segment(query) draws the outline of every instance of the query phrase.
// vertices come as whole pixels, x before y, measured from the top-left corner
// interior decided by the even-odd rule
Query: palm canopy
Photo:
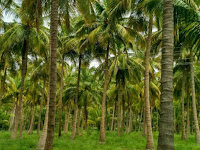
[[[165,81],[161,81],[161,75],[164,70],[159,63],[166,58],[161,56],[163,40],[165,36],[163,30],[164,1],[160,0],[139,0],[139,1],[127,0],[58,0],[58,19],[54,22],[59,24],[57,30],[59,34],[52,36],[58,39],[57,43],[51,42],[49,37],[53,35],[49,27],[52,5],[51,0],[25,0],[18,2],[14,0],[0,0],[0,27],[1,31],[0,40],[0,103],[2,101],[2,105],[0,104],[0,117],[5,118],[0,121],[0,129],[4,125],[7,129],[9,123],[8,118],[15,119],[16,124],[20,122],[21,130],[26,129],[38,123],[38,132],[43,127],[44,131],[41,137],[45,136],[45,132],[49,132],[52,126],[48,126],[48,122],[57,127],[59,123],[59,137],[63,126],[65,132],[72,129],[72,140],[76,134],[85,134],[85,132],[78,132],[81,126],[81,131],[100,130],[100,141],[105,142],[105,137],[109,129],[112,131],[117,128],[118,136],[125,131],[127,132],[143,130],[145,135],[146,128],[152,121],[152,129],[157,130],[160,128],[159,123],[162,119],[160,117],[163,112],[162,104],[160,98],[166,88],[161,87]],[[198,58],[199,60],[200,27],[199,0],[174,0],[174,24],[169,24],[174,26],[174,52],[173,69],[173,97],[175,105],[174,110],[175,123],[177,132],[184,127],[180,121],[180,115],[184,123],[186,116],[189,125],[190,110],[193,110],[193,114],[197,113],[197,115],[193,115],[196,132],[198,125],[198,111],[194,110],[196,105],[199,109],[199,80],[200,76]],[[5,14],[15,17],[13,21],[9,23],[2,20]],[[52,43],[57,44],[56,51],[51,58]],[[30,111],[34,112],[36,120],[31,119]],[[50,73],[52,63],[56,71]],[[54,113],[53,106],[58,108],[58,113]],[[48,118],[48,114],[55,115],[55,122],[53,117]],[[16,125],[13,131],[16,135],[18,126]],[[183,87],[183,79],[186,79],[185,90]],[[50,95],[54,94],[53,104]],[[150,46],[151,48],[150,55],[147,51]],[[187,105],[187,114],[183,109]],[[53,73],[53,81],[49,80]],[[187,97],[188,103],[184,102]],[[52,16],[51,20],[57,18]],[[189,82],[194,83],[189,86]],[[55,86],[51,90],[48,88]],[[149,138],[149,132],[146,137]],[[164,118],[171,119],[174,117]],[[178,105],[182,103],[181,107]]]

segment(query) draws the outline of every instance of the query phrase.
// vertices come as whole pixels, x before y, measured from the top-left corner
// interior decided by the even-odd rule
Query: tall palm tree
[[[42,97],[41,103],[43,103],[45,99],[47,99],[46,104],[46,108],[45,119],[43,127],[43,130],[41,134],[37,145],[37,149],[44,149],[45,144],[46,140],[47,132],[48,118],[49,102],[49,97],[48,92],[44,89],[46,89],[46,85],[48,82],[49,76],[48,78],[49,69],[49,65],[48,60],[50,59],[46,58],[49,56],[44,54],[44,56],[48,56],[44,59],[41,59],[41,61],[34,71],[32,75],[34,79],[35,78],[39,78],[38,77],[43,80],[43,84]],[[41,116],[41,112],[40,110],[39,113],[39,117]],[[39,119],[38,122],[39,124]],[[48,44],[47,42],[46,44]],[[44,52],[46,52],[45,50]],[[41,110],[41,108],[39,109]]]
[[[51,3],[51,11],[50,30],[50,70],[49,75],[50,73],[49,82],[49,104],[48,121],[48,125],[46,141],[44,150],[53,150],[54,131],[55,123],[55,115],[56,103],[55,105],[56,99],[56,90],[57,72],[57,65],[56,67],[57,59],[57,55],[56,51],[57,47],[57,41],[58,23],[58,7],[59,5],[58,0],[52,0]]]
[[[61,68],[60,79],[61,77],[60,82],[60,90],[59,105],[59,135],[58,135],[60,138],[61,134],[62,120],[62,102],[63,94],[62,96],[63,92],[63,83],[64,69],[64,61],[62,58],[61,62],[62,60],[61,64]]]
[[[194,123],[196,135],[196,139],[197,143],[200,143],[200,139],[199,126],[197,114],[196,101],[195,92],[195,88],[194,73],[193,58],[193,52],[191,49],[190,54],[190,66],[191,80],[192,96],[192,106]]]
[[[128,28],[124,27],[118,19],[122,19],[122,14],[129,8],[130,4],[129,2],[122,3],[121,1],[110,1],[105,1],[101,4],[102,3],[95,1],[95,6],[96,10],[94,11],[96,16],[91,19],[94,22],[90,23],[95,25],[95,27],[91,32],[89,35],[89,40],[91,43],[100,44],[100,47],[104,49],[105,56],[104,73],[104,86],[102,100],[102,106],[101,111],[102,111],[101,115],[100,136],[100,142],[105,142],[105,136],[106,130],[105,130],[106,102],[106,95],[108,83],[108,77],[109,73],[108,69],[109,69],[108,63],[109,53],[110,49],[115,47],[115,39],[112,37],[119,36],[124,42],[134,44],[131,42],[132,38],[130,32],[136,34],[134,35],[139,35],[131,29],[127,27]],[[120,12],[118,11],[116,10],[120,10]],[[94,16],[93,14],[90,15]]]
[[[174,132],[173,111],[173,59],[174,39],[174,23],[173,16],[174,4],[173,0],[164,0],[163,3],[163,20],[162,47],[162,51],[161,72],[161,101],[160,108],[161,106],[160,123],[158,141],[158,145],[157,149],[160,150],[166,149],[173,150],[174,148]]]
[[[188,66],[186,65],[182,65],[180,66],[178,65],[174,67],[174,82],[176,86],[174,88],[175,96],[173,97],[176,97],[176,95],[178,92],[179,90],[181,93],[181,108],[182,124],[182,132],[181,139],[184,140],[185,138],[185,113],[184,108],[185,100],[184,102],[185,96],[185,92],[186,80],[187,74],[186,69],[188,69]],[[182,82],[182,84],[178,84],[180,83]],[[181,75],[182,73],[182,77]]]
[[[106,97],[107,88],[108,76],[109,72],[108,71],[109,67],[108,69],[108,62],[109,52],[110,46],[108,41],[107,48],[105,58],[105,68],[104,75],[105,73],[104,78],[105,78],[104,81],[103,95],[102,104],[102,108],[101,112],[102,112],[101,116],[101,120],[100,133],[100,142],[105,142],[105,133],[106,135],[105,131],[106,133],[105,124],[105,113]]]
[[[145,98],[145,112],[146,110],[145,114],[146,118],[145,120],[147,125],[147,136],[146,149],[154,149],[154,144],[152,131],[151,116],[150,109],[149,92],[149,61],[151,45],[152,33],[153,17],[154,16],[150,15],[149,20],[148,34],[146,50],[145,57],[145,75],[144,88],[145,92],[144,90]]]
[[[78,109],[78,98],[80,83],[80,78],[81,68],[82,56],[80,53],[79,57],[79,61],[78,72],[78,76],[76,90],[75,98],[74,107],[74,114],[72,128],[71,139],[73,140],[75,136],[76,132],[76,128],[77,124],[76,125],[77,121]]]
[[[37,101],[39,94],[38,92],[40,92],[42,88],[41,88],[40,84],[39,84],[36,82],[35,82],[31,85],[29,85],[29,88],[28,93],[32,95],[31,97],[31,101],[30,102],[32,114],[31,115],[31,122],[27,133],[30,134],[32,134],[33,130],[34,130],[35,118],[36,111]]]
[[[31,4],[30,6],[27,0],[23,0],[19,7],[17,3],[14,5],[17,11],[14,13],[19,16],[21,23],[14,23],[14,25],[8,30],[3,34],[1,43],[2,48],[7,50],[8,51],[15,50],[16,53],[19,53],[16,51],[21,50],[22,63],[21,64],[21,90],[19,98],[19,104],[20,114],[18,118],[15,118],[18,120],[17,123],[20,124],[20,138],[22,138],[23,124],[23,99],[24,83],[27,72],[27,67],[28,55],[29,51],[33,48],[29,45],[34,45],[32,40],[29,39],[33,38],[37,38],[36,37],[35,35],[39,35],[35,32],[34,28],[35,26],[34,22],[35,23],[33,18],[35,18],[35,11],[32,6]],[[16,138],[18,126],[19,125],[15,125],[16,129],[13,130],[12,134],[12,138]]]

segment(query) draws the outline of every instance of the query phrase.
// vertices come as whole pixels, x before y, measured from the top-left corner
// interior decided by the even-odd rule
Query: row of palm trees
[[[120,136],[126,127],[127,132],[132,131],[133,115],[140,118],[135,120],[143,123],[143,135],[147,136],[146,149],[154,149],[154,144],[152,130],[153,110],[160,114],[159,124],[158,149],[174,149],[174,121],[176,116],[173,109],[173,101],[180,98],[182,105],[182,139],[185,139],[185,115],[184,107],[186,76],[185,68],[189,67],[191,84],[189,88],[192,94],[192,109],[197,143],[199,143],[199,130],[195,91],[195,81],[198,85],[198,74],[195,75],[193,60],[195,56],[199,57],[199,11],[198,2],[180,0],[176,1],[170,0],[159,1],[147,0],[136,2],[129,0],[82,1],[78,0],[76,2],[68,0],[60,1],[23,0],[21,4],[11,0],[7,2],[1,1],[1,7],[13,13],[19,19],[12,23],[3,23],[1,27],[3,31],[0,41],[1,49],[1,70],[2,74],[0,102],[12,99],[10,103],[15,105],[15,117],[11,117],[12,138],[16,138],[19,125],[20,128],[20,137],[22,138],[25,109],[31,103],[31,111],[35,112],[39,105],[38,128],[38,134],[41,129],[43,104],[45,103],[46,109],[43,131],[38,142],[38,149],[53,149],[53,143],[56,113],[56,99],[58,99],[59,136],[61,136],[63,123],[62,117],[65,108],[65,134],[69,125],[69,115],[73,113],[71,140],[79,133],[79,127],[87,129],[93,110],[88,114],[88,109],[92,107],[99,109],[95,113],[100,119],[94,122],[100,129],[100,142],[104,143],[106,139],[106,132],[108,124],[108,103],[112,101],[112,117],[110,125],[111,130],[114,130],[117,120],[117,135]],[[182,73],[182,88],[173,75],[177,69]],[[28,134],[33,131],[35,119],[35,113],[32,113]],[[99,66],[93,70],[88,68],[92,60],[98,60]],[[188,102],[187,117],[189,118],[190,106]],[[180,68],[179,60],[183,63],[184,70]],[[50,17],[50,30],[46,24]],[[157,105],[155,111],[153,105]],[[159,63],[161,58],[161,69]],[[177,91],[181,93],[181,98]],[[161,79],[159,71],[161,70]]]

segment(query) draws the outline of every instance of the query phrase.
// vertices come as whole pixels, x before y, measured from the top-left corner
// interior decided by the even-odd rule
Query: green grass
[[[115,132],[111,133],[107,133],[106,138],[106,143],[102,144],[98,142],[99,136],[99,132],[93,131],[91,131],[87,133],[86,132],[81,136],[77,136],[74,141],[70,141],[70,135],[65,135],[60,138],[57,137],[57,134],[55,134],[54,149],[55,150],[144,150],[145,146],[145,138],[142,137],[140,132],[135,133],[135,132],[129,134],[125,134],[120,137],[117,137]],[[10,138],[11,134],[10,132],[6,131],[0,131],[0,150],[34,150],[36,149],[36,145],[39,138],[39,137],[35,132],[31,135],[27,135],[25,132],[23,139],[15,139],[15,140]],[[175,135],[175,150],[198,150],[200,149],[200,145],[197,145],[195,141],[195,136],[191,135],[187,141],[181,141],[180,136],[181,135]],[[157,142],[157,138],[158,134],[154,132],[155,145],[156,147]]]

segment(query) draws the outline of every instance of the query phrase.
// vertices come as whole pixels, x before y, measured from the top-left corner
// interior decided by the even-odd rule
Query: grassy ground
[[[77,136],[74,141],[70,141],[70,135],[65,135],[60,138],[57,137],[57,133],[56,135],[55,133],[54,150],[144,150],[145,146],[145,139],[142,137],[140,132],[135,133],[125,134],[120,137],[116,137],[116,133],[107,133],[106,140],[106,144],[102,144],[98,142],[99,137],[99,133],[95,131],[90,131],[92,132],[86,133],[85,132],[83,136]],[[9,137],[11,136],[10,132],[4,131],[0,131],[0,150],[34,150],[36,149],[36,145],[39,138],[39,137],[35,132],[31,135],[27,135],[25,132],[23,140],[17,139],[14,140]],[[200,149],[200,145],[197,145],[195,141],[195,136],[190,136],[188,140],[186,141],[181,141],[180,139],[180,135],[175,135],[175,150],[198,150]],[[157,143],[157,133],[155,133],[154,136],[155,142],[155,146]]]

